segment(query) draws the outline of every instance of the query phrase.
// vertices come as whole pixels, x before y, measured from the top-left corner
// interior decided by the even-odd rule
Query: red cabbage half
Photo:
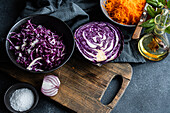
[[[98,65],[105,64],[105,63],[115,59],[119,56],[123,48],[123,43],[124,43],[122,34],[118,28],[114,26],[109,23],[105,22],[90,22],[78,28],[75,32],[74,37],[76,41],[76,44],[79,50],[85,58],[91,61],[95,64]]]
[[[20,31],[18,32],[12,32],[10,33],[11,35],[10,39],[7,39],[11,45],[10,48],[10,50],[14,51],[15,55],[16,62],[23,66],[25,68],[32,71],[47,71],[52,69],[61,64],[62,60],[64,59],[65,51],[65,46],[60,36],[48,29],[41,25],[36,25],[31,23],[31,20],[28,20],[28,22],[20,26]]]

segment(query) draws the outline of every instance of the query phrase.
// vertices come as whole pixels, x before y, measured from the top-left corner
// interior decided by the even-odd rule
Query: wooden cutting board
[[[123,94],[129,83],[131,79],[132,75],[132,67],[127,63],[108,63],[100,67],[94,65],[84,60],[73,57],[72,58],[71,60],[62,67],[53,72],[49,73],[48,74],[53,74],[59,77],[61,84],[58,94],[55,96],[50,98],[66,107],[71,109],[76,112],[81,113],[109,113],[115,106]],[[0,69],[0,70],[6,72],[13,77],[19,80],[20,81],[29,83],[36,87],[39,91],[42,83],[43,77],[47,75],[47,74],[35,74],[27,72],[24,71],[18,68],[11,63],[6,63],[2,64],[1,62]],[[120,75],[122,78],[122,84],[120,89],[115,97],[110,104],[106,105],[105,105],[101,103],[101,99],[105,92],[108,86],[111,81],[116,75]]]

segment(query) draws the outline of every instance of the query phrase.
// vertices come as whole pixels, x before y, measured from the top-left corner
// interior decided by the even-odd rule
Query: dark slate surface
[[[170,54],[167,58],[159,62],[154,62],[148,61],[144,64],[132,64],[133,68],[133,77],[125,93],[120,100],[117,105],[112,112],[113,113],[170,113],[170,95],[169,97],[170,91]],[[15,22],[15,21],[19,14],[18,12],[22,9],[21,1],[24,1],[22,0],[0,0],[0,10],[1,14],[0,19],[0,37],[5,37],[8,28],[9,29]],[[48,98],[40,94],[40,100],[37,106],[31,113],[68,113],[72,112],[72,111],[51,100]],[[19,82],[11,77],[4,73],[0,72],[0,113],[7,113],[9,112],[6,108],[4,104],[3,99],[4,94],[8,87],[9,87],[14,84]],[[111,84],[110,85],[108,92],[105,94],[105,98],[101,99],[103,103],[108,103],[113,96],[117,91],[117,90],[120,86],[119,80],[113,80]],[[0,56],[4,55],[4,52],[0,51]],[[3,45],[0,45],[0,49],[2,49]],[[170,35],[167,36],[170,38]]]

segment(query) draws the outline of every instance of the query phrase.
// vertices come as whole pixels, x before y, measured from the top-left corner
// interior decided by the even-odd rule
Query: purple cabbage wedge
[[[62,41],[61,38],[61,36],[59,36],[55,33],[41,25],[36,25],[31,23],[31,20],[28,20],[28,22],[22,25],[21,25],[19,33],[13,32],[10,33],[11,35],[10,39],[7,39],[11,45],[9,50],[13,50],[15,54],[16,62],[20,64],[25,68],[32,71],[46,71],[50,70],[54,68],[60,64],[64,58],[65,52],[65,46]]]
[[[101,65],[106,63],[117,58],[120,54],[123,48],[124,41],[123,36],[119,29],[109,23],[105,22],[90,22],[78,28],[75,32],[74,37],[76,41],[76,44],[79,50],[85,58],[91,61],[95,64],[101,66]]]

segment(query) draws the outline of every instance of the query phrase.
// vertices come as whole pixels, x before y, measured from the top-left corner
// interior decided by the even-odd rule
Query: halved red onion
[[[54,75],[48,75],[44,77],[41,89],[41,91],[44,95],[49,96],[55,96],[58,92],[60,84],[60,81],[58,77]]]
[[[91,61],[95,64],[100,65],[115,59],[119,56],[123,48],[124,40],[123,41],[123,36],[120,30],[116,27],[109,23],[105,22],[90,22],[80,27],[76,30],[74,35],[76,43],[76,47],[77,46],[79,50],[85,58]]]

